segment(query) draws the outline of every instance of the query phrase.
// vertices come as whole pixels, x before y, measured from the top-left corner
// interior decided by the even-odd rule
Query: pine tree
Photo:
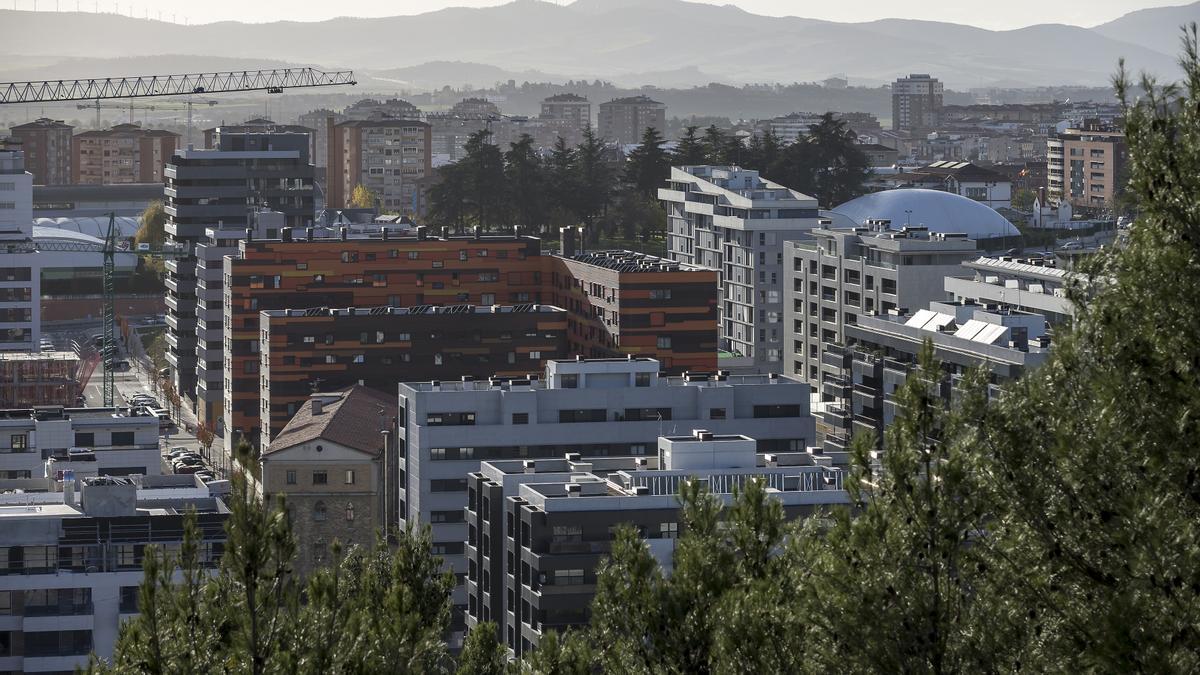
[[[504,160],[502,153],[491,141],[492,132],[484,129],[471,134],[464,146],[464,156],[460,161],[468,203],[473,206],[476,224],[486,229],[502,225],[507,222],[506,204],[508,187],[506,182]]]
[[[540,157],[533,146],[534,138],[524,133],[518,140],[510,144],[510,149],[505,155],[505,175],[508,188],[508,210],[517,225],[535,233],[541,234],[547,221],[547,181]]]
[[[1057,335],[1052,358],[1036,374],[1012,386],[1001,401],[981,452],[990,459],[999,516],[993,526],[1000,540],[992,559],[1012,582],[1011,612],[1025,611],[1041,635],[1038,670],[1111,672],[1186,672],[1200,670],[1200,466],[1196,453],[1200,438],[1200,329],[1193,312],[1200,293],[1200,67],[1194,23],[1185,33],[1181,86],[1162,86],[1144,76],[1139,100],[1131,100],[1132,87],[1123,69],[1116,79],[1130,159],[1128,189],[1136,196],[1141,212],[1124,249],[1102,253],[1086,266],[1072,294],[1076,312],[1070,335]]]
[[[705,148],[697,133],[699,126],[688,126],[679,141],[671,158],[671,165],[676,166],[689,166],[702,165],[706,163],[706,155]]]
[[[624,182],[639,194],[652,199],[657,193],[657,189],[663,186],[670,174],[670,160],[663,146],[665,142],[661,134],[652,127],[647,127],[642,137],[641,144],[630,152],[624,173]]]
[[[710,125],[706,130],[702,142],[705,157],[704,158],[705,163],[715,165],[721,165],[729,163],[729,158],[727,155],[729,147],[729,140],[727,135],[719,128],[714,125]]]
[[[458,660],[457,675],[504,675],[507,669],[507,649],[497,640],[497,626],[492,622],[483,622],[474,627],[468,634]]]
[[[572,210],[578,221],[590,230],[593,225],[606,209],[612,196],[615,186],[615,173],[605,157],[605,142],[588,126],[583,133],[583,140],[575,150],[573,167],[575,196],[572,202]],[[599,233],[592,232],[592,237]]]

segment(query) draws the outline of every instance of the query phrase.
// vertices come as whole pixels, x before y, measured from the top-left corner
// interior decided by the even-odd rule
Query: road
[[[114,379],[114,403],[119,406],[128,405],[129,400],[138,393],[146,393],[160,400],[161,396],[155,394],[152,385],[153,368],[138,344],[133,347],[133,355],[118,333],[118,361],[125,360],[131,364],[131,368],[116,372]],[[160,434],[160,446],[164,449],[178,447],[185,447],[200,454],[205,455],[194,433],[197,424],[194,414],[185,408],[181,411],[175,425]],[[84,346],[91,336],[102,331],[100,322],[82,322],[59,327],[55,330],[46,331],[47,336],[55,342],[56,347],[69,350],[72,339]],[[84,388],[86,407],[103,407],[103,367],[97,367]],[[221,439],[216,438],[210,453],[219,451]],[[164,465],[164,473],[170,473],[170,468]]]

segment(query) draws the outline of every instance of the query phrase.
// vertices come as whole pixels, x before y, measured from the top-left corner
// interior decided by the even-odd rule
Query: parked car
[[[171,461],[185,455],[192,454],[196,454],[190,448],[180,446],[178,447],[170,448],[163,456]]]
[[[195,464],[193,465],[182,465],[174,468],[174,473],[178,475],[189,474],[196,474],[203,470],[203,464]]]
[[[196,476],[206,483],[213,481],[217,477],[210,471],[206,470],[202,470],[195,473]]]

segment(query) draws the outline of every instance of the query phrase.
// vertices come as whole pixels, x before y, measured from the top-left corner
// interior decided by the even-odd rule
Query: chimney
[[[385,226],[381,228],[381,232],[382,240],[387,241],[389,240],[389,234],[390,236],[389,228]]]
[[[247,228],[245,232],[247,233],[245,238],[248,243],[253,241],[254,230],[251,228]]]
[[[323,414],[323,402],[320,398],[316,398],[312,400],[312,415],[317,416]]]
[[[348,241],[348,227],[342,226],[339,231],[339,236],[341,241]]]
[[[482,236],[482,228],[479,224],[473,227],[473,235],[475,240],[480,240]]]
[[[571,227],[560,227],[560,255],[569,258],[577,254],[577,248],[575,238],[575,228]]]
[[[306,227],[306,235],[307,241],[312,242],[314,237],[314,227]]]
[[[440,234],[442,240],[449,240],[450,235],[449,232],[449,227],[443,226],[441,229],[441,236]]]
[[[292,242],[293,236],[292,228],[286,227],[281,229],[281,240],[284,242]]]
[[[427,236],[427,230],[426,226],[422,225],[416,227],[416,234],[418,241],[425,241]]]

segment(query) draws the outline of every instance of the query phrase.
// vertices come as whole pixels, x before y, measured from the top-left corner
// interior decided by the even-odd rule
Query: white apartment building
[[[91,654],[111,660],[121,623],[138,615],[138,591],[143,578],[143,552],[148,544],[175,548],[183,541],[185,515],[194,508],[200,533],[199,556],[202,565],[216,567],[226,538],[223,524],[229,511],[217,493],[219,483],[207,486],[193,476],[141,476],[128,478],[103,477],[69,481],[62,492],[0,492],[0,673],[59,673],[85,671]]]
[[[37,351],[40,340],[40,267],[38,255],[34,250],[32,238],[32,191],[33,175],[25,170],[23,152],[12,147],[0,146],[0,351]]]
[[[760,372],[783,372],[783,314],[784,240],[805,238],[819,224],[818,200],[762,178],[758,172],[734,166],[673,166],[667,187],[659,189],[659,198],[668,210],[668,257],[673,260],[716,270],[720,273],[719,317],[721,349],[743,359],[747,367]]]
[[[161,473],[161,459],[159,453],[159,419],[151,416],[132,416],[122,409],[110,408],[71,409],[55,405],[30,409],[0,410],[0,480],[56,478],[46,473],[51,469],[77,468],[84,475],[157,475]]]

